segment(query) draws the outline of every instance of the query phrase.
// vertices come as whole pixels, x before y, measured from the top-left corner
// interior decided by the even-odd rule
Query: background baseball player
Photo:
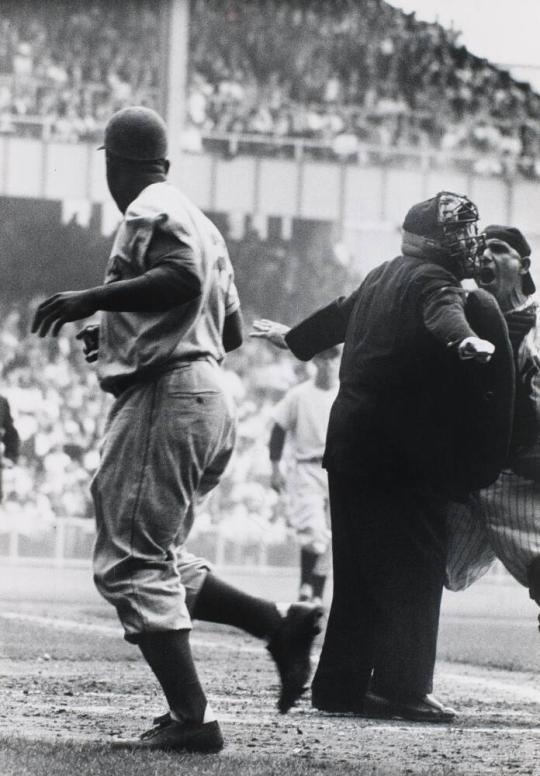
[[[517,581],[529,588],[531,597],[540,605],[540,315],[535,286],[529,271],[531,249],[524,235],[517,228],[501,225],[490,225],[485,229],[486,249],[479,258],[475,275],[478,285],[496,298],[505,317],[514,355],[516,385],[513,430],[508,458],[505,467],[497,481],[488,488],[472,495],[466,504],[452,506],[449,517],[449,550],[447,566],[447,586],[454,590],[463,589],[484,574],[497,556]]]
[[[290,524],[296,531],[301,548],[300,555],[300,581],[299,600],[321,604],[331,558],[330,545],[331,539],[327,474],[321,467],[331,406],[337,394],[339,361],[341,349],[337,346],[317,354],[313,359],[315,376],[290,389],[272,411],[274,424],[270,436],[269,449],[272,466],[271,485],[279,493],[287,492],[289,499],[288,507]],[[286,441],[290,444],[291,464],[285,476],[281,466],[282,454]]]
[[[136,107],[121,110],[109,120],[105,132],[106,172],[109,190],[124,217],[115,238],[103,285],[82,291],[58,293],[38,306],[32,329],[41,335],[57,334],[64,324],[103,311],[98,338],[94,327],[84,337],[89,360],[97,359],[100,387],[116,396],[107,423],[100,464],[92,484],[97,527],[93,574],[99,591],[115,607],[128,641],[137,644],[164,691],[170,709],[139,739],[118,744],[138,747],[213,752],[223,747],[223,737],[198,679],[190,648],[191,611],[194,617],[233,624],[267,640],[282,680],[279,708],[285,712],[301,693],[309,672],[309,652],[321,613],[316,606],[294,604],[283,618],[274,603],[244,595],[209,573],[208,563],[185,552],[184,544],[193,522],[196,502],[216,486],[233,450],[235,421],[231,398],[224,392],[220,365],[226,352],[238,347],[243,339],[240,306],[227,249],[217,228],[177,189],[168,184],[167,137],[163,120],[152,110]]]
[[[4,457],[14,463],[18,460],[20,448],[20,437],[14,423],[9,402],[5,396],[0,395],[0,440],[2,447],[2,451],[0,454],[0,503],[3,498],[3,478],[2,474],[3,462]]]
[[[307,359],[329,346],[346,341],[340,369],[340,390],[332,409],[323,464],[329,473],[334,579],[334,593],[322,653],[312,687],[312,704],[322,710],[437,722],[452,720],[456,712],[431,696],[446,555],[446,510],[449,489],[460,488],[469,476],[453,478],[442,463],[456,458],[457,450],[446,449],[454,424],[452,397],[446,376],[466,374],[458,359],[487,362],[495,352],[492,343],[477,335],[466,319],[464,298],[459,280],[471,276],[481,239],[477,233],[478,209],[466,196],[441,191],[437,196],[411,207],[404,221],[402,255],[375,268],[348,299],[338,299],[291,329],[268,321],[256,322],[254,334],[291,349],[298,358]]]

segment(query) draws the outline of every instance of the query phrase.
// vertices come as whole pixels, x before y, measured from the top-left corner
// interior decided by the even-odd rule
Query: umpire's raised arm
[[[255,320],[249,336],[266,339],[280,349],[289,349],[299,360],[307,361],[317,354],[331,347],[343,343],[350,315],[357,297],[358,290],[355,290],[349,297],[342,296],[312,314],[299,323],[292,327],[266,319]]]

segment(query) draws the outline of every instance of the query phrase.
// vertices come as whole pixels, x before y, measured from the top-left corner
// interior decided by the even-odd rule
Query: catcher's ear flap
[[[457,396],[461,396],[462,408],[457,408],[456,418],[464,444],[461,450],[456,450],[456,465],[455,470],[456,484],[462,483],[464,489],[468,491],[488,486],[495,480],[506,463],[512,430],[515,382],[514,360],[506,322],[494,297],[479,288],[468,295],[465,306],[465,314],[471,327],[479,337],[493,343],[496,350],[487,365],[472,361],[462,362],[455,369],[455,378],[458,384]]]

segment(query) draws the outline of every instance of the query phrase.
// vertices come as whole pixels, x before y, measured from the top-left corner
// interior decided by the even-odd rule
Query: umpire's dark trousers
[[[312,686],[313,705],[319,709],[361,711],[362,699],[368,687],[388,697],[405,700],[431,693],[436,651],[440,604],[443,586],[446,554],[445,525],[445,501],[437,497],[428,486],[391,481],[363,483],[348,474],[329,472],[330,497],[333,543],[334,592],[322,653]]]

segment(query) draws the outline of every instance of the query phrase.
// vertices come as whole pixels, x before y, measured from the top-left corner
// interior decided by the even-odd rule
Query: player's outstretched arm
[[[266,319],[261,319],[253,321],[253,329],[248,336],[252,337],[266,339],[275,346],[281,349],[289,349],[285,338],[286,334],[290,331],[290,327],[280,323]]]
[[[39,305],[35,314],[31,329],[32,333],[38,333],[39,337],[44,337],[50,332],[52,336],[57,336],[64,324],[68,322],[77,321],[88,317],[94,314],[97,308],[92,297],[92,291],[70,291],[54,294]]]
[[[200,294],[200,282],[196,277],[171,263],[163,263],[137,277],[125,280],[120,280],[82,291],[58,293],[41,303],[36,312],[32,326],[32,332],[36,332],[43,338],[49,331],[55,337],[65,323],[80,320],[90,316],[99,311],[134,312],[149,312],[164,311],[193,300]]]

